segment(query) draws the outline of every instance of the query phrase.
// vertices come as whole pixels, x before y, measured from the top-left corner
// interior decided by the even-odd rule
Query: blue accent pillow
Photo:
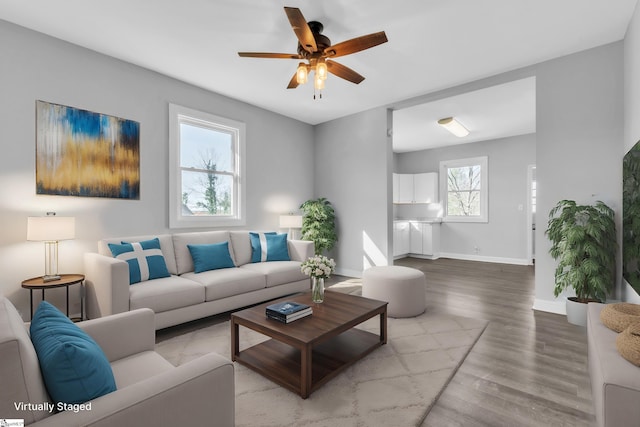
[[[187,246],[191,254],[194,264],[194,269],[195,273],[200,273],[206,271],[218,269],[236,267],[230,255],[228,245],[228,241],[212,244],[188,245]]]
[[[170,277],[163,254],[160,248],[160,243],[158,238],[150,240],[130,243],[126,242],[121,242],[121,244],[115,244],[109,243],[108,245],[114,257],[118,259],[125,260],[129,265],[130,284],[134,284],[140,282],[148,280],[166,277]]]
[[[30,327],[30,336],[38,357],[39,364],[48,393],[55,403],[62,402],[70,404],[80,404],[112,392],[116,390],[116,384],[110,364],[101,348],[89,335],[72,322],[58,309],[46,301],[42,301],[33,317]]]
[[[258,233],[250,232],[250,238],[252,250],[251,263],[274,261],[290,261],[290,257],[288,249],[287,237],[287,233],[279,234],[274,232]]]

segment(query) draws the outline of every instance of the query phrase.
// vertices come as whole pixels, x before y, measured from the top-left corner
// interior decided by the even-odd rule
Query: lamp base
[[[59,280],[61,279],[61,276],[59,275],[45,275],[42,277],[43,281],[43,282],[47,282]]]

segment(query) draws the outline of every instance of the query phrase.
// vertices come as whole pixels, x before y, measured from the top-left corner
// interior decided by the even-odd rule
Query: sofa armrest
[[[145,351],[155,351],[155,313],[150,309],[138,309],[135,310],[77,323],[87,333],[95,340],[102,349],[110,362]]]
[[[92,401],[90,410],[67,411],[53,415],[29,426],[34,427],[89,426],[94,427],[133,426],[137,427],[171,425],[208,426],[212,425],[230,427],[234,426],[235,416],[234,366],[230,361],[217,354],[210,353],[176,368],[103,396]]]
[[[86,298],[87,306],[87,316],[91,319],[117,313],[124,312],[129,310],[129,274],[128,265],[126,261],[121,260],[95,253],[85,253],[84,257],[85,279]]]
[[[288,247],[291,260],[298,261],[302,262],[314,255],[314,244],[312,241],[298,240],[288,240]]]

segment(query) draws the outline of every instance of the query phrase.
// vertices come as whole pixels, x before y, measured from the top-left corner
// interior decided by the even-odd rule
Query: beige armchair
[[[154,313],[149,309],[141,309],[78,323],[102,348],[111,364],[117,387],[116,391],[90,401],[90,409],[52,413],[43,408],[50,400],[41,375],[37,357],[28,334],[28,328],[10,301],[0,295],[0,418],[24,419],[25,425],[38,426],[136,426],[186,425],[193,426],[234,426],[234,368],[232,363],[220,355],[209,354],[188,363],[175,367],[154,351],[155,343]]]

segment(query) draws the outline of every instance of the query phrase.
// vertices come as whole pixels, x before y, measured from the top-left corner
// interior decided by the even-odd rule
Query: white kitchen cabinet
[[[394,257],[399,256],[407,255],[410,251],[410,225],[408,221],[394,221],[393,238],[393,253]]]
[[[422,222],[410,222],[410,252],[413,254],[422,254],[423,249],[422,226]]]
[[[397,203],[413,203],[414,195],[414,179],[413,174],[397,174],[398,182],[398,192]]]
[[[413,254],[430,258],[436,258],[439,256],[440,230],[440,223],[432,223],[412,221],[410,224],[410,253]]]
[[[421,173],[414,175],[414,198],[413,196],[414,203],[438,203],[438,174],[434,173]]]
[[[429,172],[431,173],[409,174],[393,174],[393,202],[401,204],[422,203],[438,203],[438,173]]]

